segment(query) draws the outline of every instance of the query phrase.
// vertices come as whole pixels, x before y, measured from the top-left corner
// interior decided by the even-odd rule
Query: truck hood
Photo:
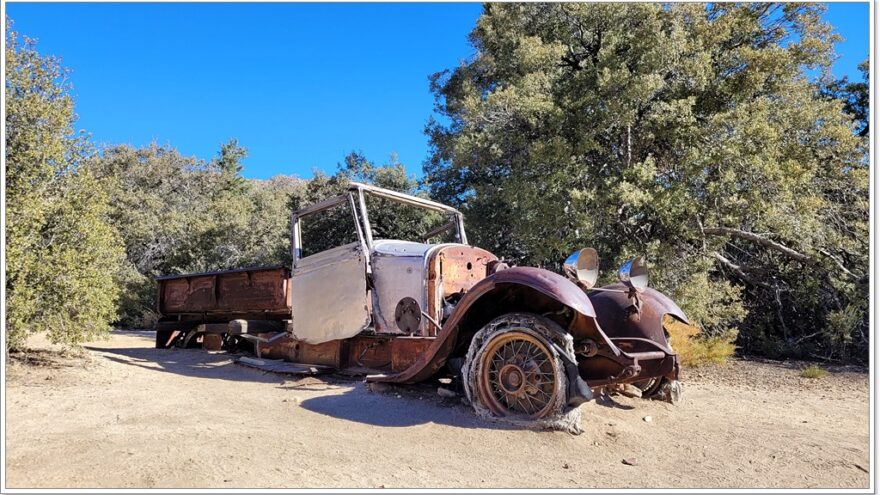
[[[429,251],[436,247],[449,245],[451,244],[428,244],[408,241],[394,240],[374,240],[373,252],[379,255],[386,256],[411,257],[426,257]]]

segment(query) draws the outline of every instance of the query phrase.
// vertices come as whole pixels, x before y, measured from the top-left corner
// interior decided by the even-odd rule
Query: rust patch
[[[364,337],[357,337],[349,340],[346,367],[353,368],[364,368],[376,370],[390,370],[392,363],[392,347],[391,343],[392,339],[371,337],[366,336]]]
[[[203,345],[203,349],[211,351],[221,351],[223,342],[222,336],[218,334],[208,334],[204,336]]]
[[[340,362],[341,354],[342,341],[336,340],[318,344],[310,344],[299,341],[294,341],[295,356],[293,361],[302,363],[326,365],[338,367]]]
[[[434,338],[412,337],[397,337],[391,340],[391,370],[394,372],[399,372],[408,368],[421,358],[435,339]]]
[[[189,275],[159,278],[159,312],[164,315],[191,313],[242,313],[255,312],[286,314],[290,312],[290,270],[282,267],[273,267]]]
[[[434,252],[428,262],[428,307],[426,312],[438,322],[442,321],[443,299],[459,292],[467,292],[480,281],[487,277],[487,266],[489,262],[497,260],[496,256],[484,249],[468,246],[454,245],[440,248]],[[427,327],[427,336],[434,336],[438,335],[438,329],[430,323]]]

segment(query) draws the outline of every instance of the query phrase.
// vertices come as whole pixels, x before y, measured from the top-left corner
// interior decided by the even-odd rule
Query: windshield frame
[[[302,256],[302,246],[301,219],[348,202],[355,221],[359,242],[369,265],[369,257],[374,247],[372,231],[365,199],[365,194],[369,194],[407,205],[442,213],[448,215],[449,221],[430,231],[425,233],[425,240],[454,228],[457,241],[462,244],[467,244],[463,214],[455,208],[430,200],[371,185],[355,182],[351,182],[347,192],[338,196],[329,198],[296,211],[291,214],[291,246],[294,269]]]

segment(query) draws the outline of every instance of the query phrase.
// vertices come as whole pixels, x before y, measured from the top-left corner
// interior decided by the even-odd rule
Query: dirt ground
[[[266,373],[233,363],[229,355],[198,350],[153,350],[153,332],[117,332],[109,340],[91,343],[82,357],[60,357],[38,338],[28,364],[13,358],[7,367],[6,428],[7,488],[190,487],[227,488],[353,487],[357,488],[438,487],[586,488],[641,487],[869,488],[869,383],[867,370],[841,368],[816,381],[799,377],[797,364],[735,360],[723,367],[706,367],[685,373],[685,401],[679,405],[623,397],[583,405],[583,435],[525,430],[481,421],[459,399],[438,397],[436,383],[371,392],[359,381],[340,377],[300,378]]]

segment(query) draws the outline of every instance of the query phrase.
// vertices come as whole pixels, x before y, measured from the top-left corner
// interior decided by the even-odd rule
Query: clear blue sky
[[[89,132],[97,143],[145,145],[153,140],[176,147],[183,153],[209,159],[228,138],[236,138],[251,151],[244,163],[246,177],[265,178],[281,173],[309,177],[315,168],[331,173],[349,150],[362,150],[369,159],[382,163],[395,151],[410,172],[419,174],[429,148],[422,130],[434,107],[427,76],[457,64],[474,53],[466,38],[481,13],[481,3],[371,4],[218,4],[6,3],[7,15],[15,21],[15,30],[39,40],[39,52],[60,56],[64,65],[71,68],[79,127]],[[836,47],[842,56],[834,68],[836,74],[859,78],[856,67],[869,53],[869,11],[867,3],[832,3],[826,17],[846,40]]]

